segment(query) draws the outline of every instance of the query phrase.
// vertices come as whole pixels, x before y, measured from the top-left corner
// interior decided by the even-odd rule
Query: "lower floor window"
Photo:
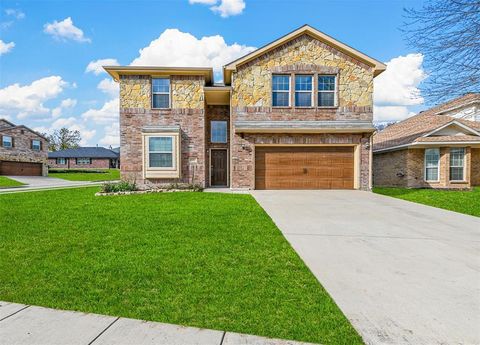
[[[431,149],[426,149],[425,152],[425,180],[428,181],[438,181],[439,179],[439,168],[440,152],[438,148],[435,148]]]
[[[76,160],[76,164],[79,165],[84,165],[91,164],[91,159],[89,158],[77,158]]]
[[[173,137],[169,136],[163,136],[161,137],[149,137],[149,141],[148,145],[149,149],[148,160],[150,168],[173,168]]]
[[[66,159],[64,158],[57,158],[57,159],[56,163],[62,165],[66,164]]]
[[[463,181],[464,179],[464,163],[465,149],[463,148],[451,148],[450,151],[450,180],[453,181]]]

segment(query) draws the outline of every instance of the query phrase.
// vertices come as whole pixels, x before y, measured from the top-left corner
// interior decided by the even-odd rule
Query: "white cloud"
[[[108,95],[112,97],[114,97],[119,95],[119,84],[112,79],[108,78],[104,78],[97,86],[97,88]]]
[[[9,52],[15,47],[15,43],[13,42],[7,43],[0,39],[0,56]]]
[[[95,74],[96,75],[98,75],[105,72],[105,71],[102,66],[116,66],[120,65],[118,61],[115,59],[111,58],[107,58],[105,59],[100,59],[95,61],[91,61],[87,66],[85,71],[86,73],[91,72]]]
[[[52,110],[52,117],[55,118],[56,118],[62,115],[63,110],[66,109],[75,107],[77,103],[77,100],[75,99],[68,98],[61,101],[60,105]]]
[[[231,45],[227,44],[222,36],[218,35],[212,36],[206,36],[199,39],[189,33],[182,32],[177,29],[166,29],[158,38],[152,41],[149,45],[139,51],[140,56],[133,60],[132,65],[172,66],[181,67],[191,66],[198,67],[209,67],[213,66],[217,76],[221,73],[223,65],[231,61],[256,49],[255,47],[251,47],[235,43]]]
[[[0,90],[0,112],[9,113],[15,112],[20,120],[21,119],[34,115],[39,115],[47,113],[51,110],[44,106],[44,102],[57,97],[68,84],[59,76],[50,76],[35,81],[28,85],[21,86],[21,85],[17,83],[7,86]]]
[[[5,9],[5,14],[8,16],[12,16],[17,19],[21,19],[25,18],[25,12],[24,14],[21,10],[9,8],[10,9]]]
[[[33,129],[39,133],[43,133],[52,134],[54,130],[58,130],[65,127],[72,131],[76,130],[80,131],[81,139],[80,146],[92,145],[91,140],[96,134],[96,129],[88,129],[82,121],[75,117],[69,117],[67,118],[60,118],[54,121],[49,127],[43,126],[34,127]]]
[[[62,21],[59,22],[55,20],[53,23],[48,23],[44,25],[44,32],[53,36],[54,38],[62,40],[73,40],[79,42],[86,42],[90,43],[91,41],[89,38],[85,37],[83,31],[79,28],[74,25],[70,16]]]
[[[116,121],[118,122],[119,116],[119,99],[118,97],[108,101],[99,109],[90,109],[85,112],[80,116],[86,121],[91,121],[97,124],[110,124]]]
[[[231,16],[238,15],[242,13],[246,6],[245,1],[243,0],[189,0],[189,4],[198,4],[209,5],[211,10],[216,13],[220,14],[221,17],[225,18]]]
[[[423,104],[424,100],[420,93],[419,84],[426,78],[426,74],[422,68],[423,54],[407,54],[409,55],[396,57],[387,62],[387,70],[374,79],[374,121],[391,121],[402,120],[414,114],[410,109],[410,107]]]
[[[211,10],[221,15],[221,17],[225,18],[231,16],[238,15],[242,13],[246,6],[244,0],[221,0],[221,1],[220,5],[211,7]]]
[[[100,139],[99,143],[104,146],[113,146],[111,147],[119,146],[120,142],[119,133],[119,124],[118,122],[114,122],[113,124],[105,129],[105,136],[101,139]]]

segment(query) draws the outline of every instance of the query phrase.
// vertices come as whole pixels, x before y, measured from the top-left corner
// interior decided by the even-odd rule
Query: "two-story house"
[[[168,183],[175,182],[198,183],[204,186],[225,186],[246,189],[371,189],[372,108],[373,79],[387,68],[384,64],[309,26],[306,25],[223,67],[223,84],[214,84],[212,68],[171,67],[107,66],[106,70],[120,85],[120,112],[121,170],[122,179],[135,179],[138,183]]]
[[[48,140],[40,134],[23,125],[16,125],[4,119],[0,119],[0,175],[27,176],[48,176],[47,158]]]

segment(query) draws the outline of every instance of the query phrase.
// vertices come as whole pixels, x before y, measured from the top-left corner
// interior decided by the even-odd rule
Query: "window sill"
[[[289,106],[273,106],[272,104],[272,108],[275,109],[290,109],[293,107]]]
[[[468,181],[462,180],[450,180],[449,183],[454,184],[464,184],[468,183]]]
[[[167,108],[153,108],[152,106],[151,110],[168,111],[173,109],[171,107]]]
[[[340,107],[336,106],[319,106],[316,108],[321,109],[337,109]]]

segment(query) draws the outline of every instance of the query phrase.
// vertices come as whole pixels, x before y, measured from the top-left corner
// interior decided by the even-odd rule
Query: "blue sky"
[[[416,90],[425,74],[421,67],[422,57],[420,52],[413,51],[406,46],[399,30],[402,23],[402,8],[418,6],[418,1],[330,1],[216,0],[123,1],[0,1],[0,116],[44,132],[64,126],[80,130],[84,139],[82,144],[118,145],[118,100],[117,89],[108,76],[95,66],[103,62],[89,64],[98,60],[109,59],[108,63],[171,65],[205,65],[217,68],[256,47],[261,46],[304,24],[309,24],[324,32],[381,61],[390,63],[384,77],[376,81],[375,104],[375,120],[400,120],[423,107],[421,96],[413,100],[409,95]]]

